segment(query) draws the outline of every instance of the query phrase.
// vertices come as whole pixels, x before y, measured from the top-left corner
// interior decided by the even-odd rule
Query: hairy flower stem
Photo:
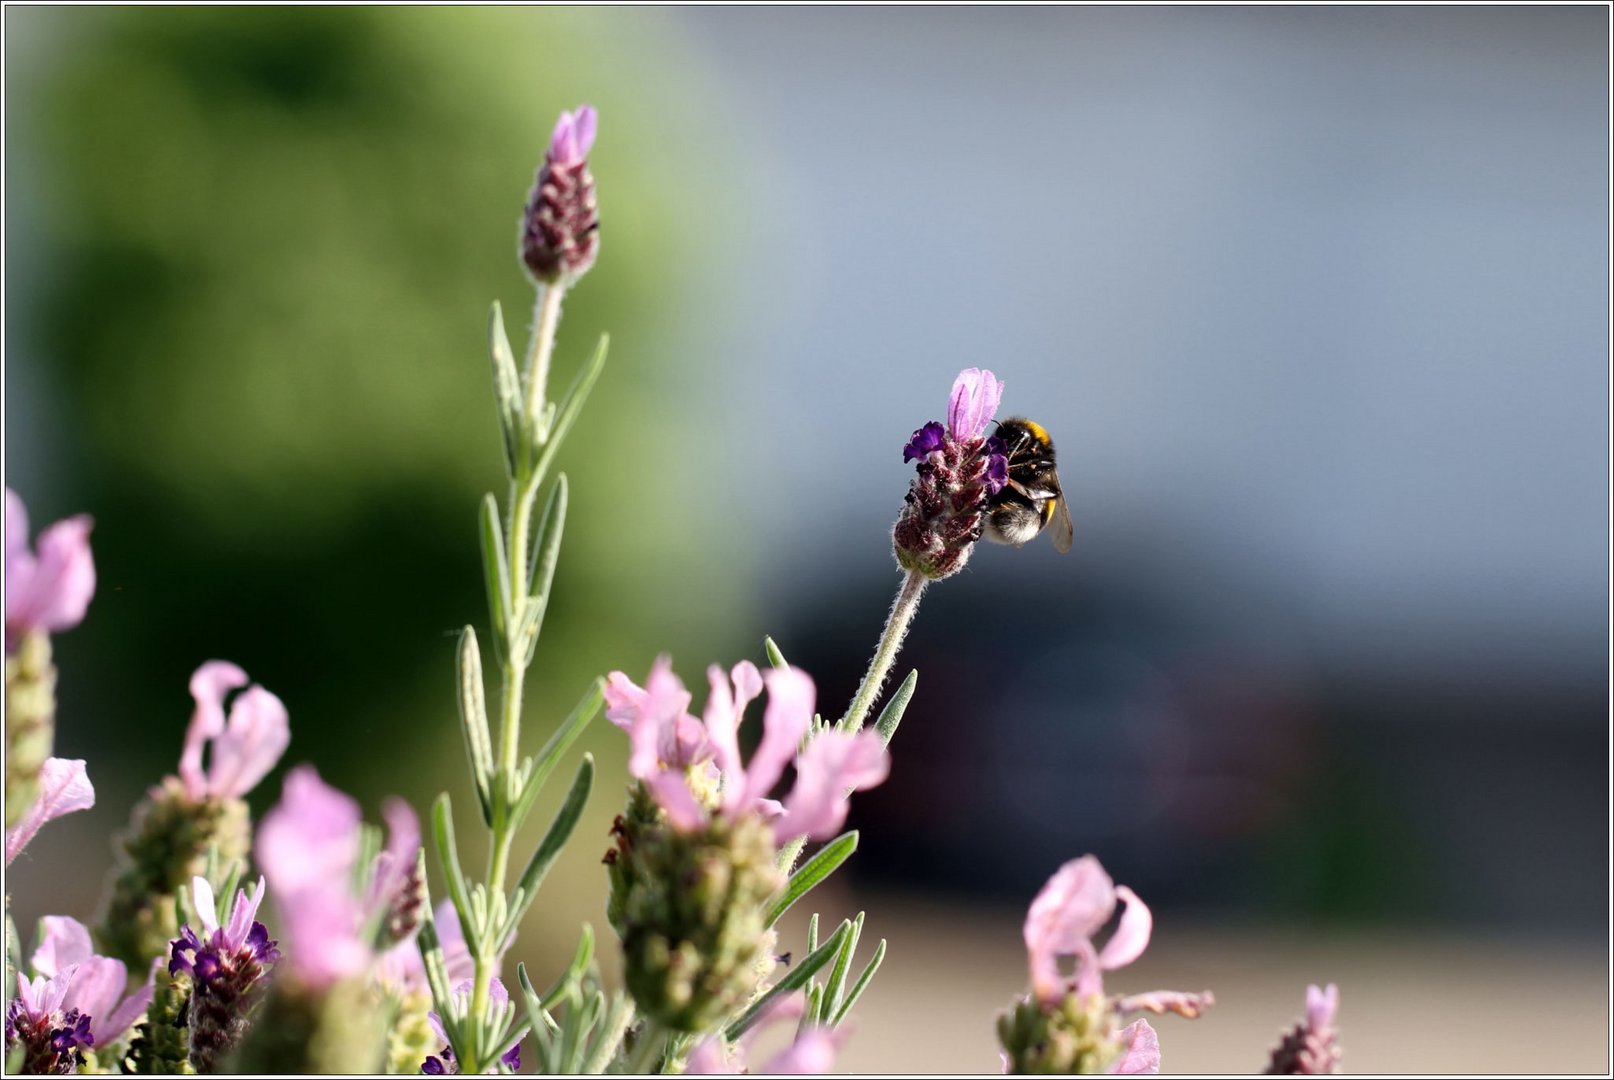
[[[537,424],[543,424],[544,395],[565,286],[558,284],[539,284],[536,303],[532,344],[527,363],[526,380],[526,413]],[[548,440],[547,423],[538,432],[539,443]]]
[[[837,725],[838,730],[856,732],[862,728],[884,683],[918,608],[919,601],[929,580],[920,570],[908,570],[894,601],[876,650],[846,714]]]
[[[647,1017],[636,1038],[631,1058],[625,1071],[629,1074],[647,1075],[659,1072],[664,1061],[669,1042],[669,1033],[657,1020]]]

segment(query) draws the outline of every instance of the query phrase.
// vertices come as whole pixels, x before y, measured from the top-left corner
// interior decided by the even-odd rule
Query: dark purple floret
[[[83,1050],[94,1048],[94,1039],[90,1032],[91,1017],[75,1009],[38,1015],[28,1012],[20,999],[14,998],[7,1007],[5,1019],[5,1036],[7,1049],[20,1042],[24,1048],[21,1072],[36,1074],[72,1074],[84,1061]]]
[[[903,462],[923,460],[934,452],[942,450],[945,442],[945,429],[941,423],[932,421],[915,431],[903,450]]]

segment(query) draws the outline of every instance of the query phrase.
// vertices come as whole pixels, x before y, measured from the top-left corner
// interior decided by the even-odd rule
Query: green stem
[[[516,789],[527,648],[521,634],[528,602],[530,532],[540,478],[532,473],[537,448],[547,442],[548,432],[544,427],[545,394],[564,286],[540,286],[535,306],[533,337],[528,351],[524,407],[533,445],[523,446],[511,488],[505,547],[510,569],[509,617],[504,645],[502,703],[487,881],[489,896],[504,895],[511,849],[518,823],[512,819],[512,809],[520,794]],[[466,1061],[466,1072],[481,1072],[490,1063],[479,1060],[486,1049],[481,1043],[491,998],[491,983],[496,971],[500,942],[477,942],[469,1020],[474,1061]]]
[[[887,677],[909,627],[917,612],[919,601],[929,580],[919,570],[909,570],[893,604],[875,652],[846,714],[836,727],[840,730],[855,732],[862,728]]]
[[[565,287],[559,284],[538,285],[532,345],[527,358],[525,412],[534,423],[539,445],[547,441],[548,431],[538,431],[536,425],[542,422],[548,375]]]

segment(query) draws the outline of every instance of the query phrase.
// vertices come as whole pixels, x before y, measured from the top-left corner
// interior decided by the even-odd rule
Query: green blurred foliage
[[[674,259],[703,235],[702,207],[677,186],[673,100],[646,91],[678,58],[653,38],[591,35],[589,10],[167,9],[32,12],[60,41],[26,103],[44,199],[32,264],[42,272],[28,356],[56,409],[46,441],[75,508],[93,511],[100,588],[85,625],[64,639],[61,754],[88,757],[110,828],[142,787],[174,767],[190,706],[184,686],[199,662],[231,658],[288,703],[294,734],[285,764],[307,760],[374,811],[383,792],[402,791],[420,810],[446,785],[470,834],[475,819],[454,714],[453,653],[460,625],[487,623],[477,550],[477,501],[486,489],[506,497],[485,350],[488,304],[499,298],[519,351],[533,294],[515,259],[516,222],[557,112],[589,100],[603,117],[594,162],[604,221],[599,265],[569,296],[553,376],[562,390],[602,330],[613,335],[607,372],[560,458],[574,491],[562,559],[529,696],[527,746],[534,749],[595,676],[615,666],[638,672],[671,641],[692,661],[710,654],[745,591],[746,565],[702,566],[694,501],[680,496],[698,467],[654,370],[692,361],[665,353],[679,321]],[[621,737],[600,720],[582,745],[600,755],[603,780],[573,846],[534,909],[568,950],[579,918],[599,919],[605,825],[620,806]],[[733,588],[703,590],[700,608],[681,607],[693,575],[723,575]],[[62,495],[22,491],[42,525]],[[279,771],[252,798],[259,812],[279,795]],[[557,790],[541,801],[531,829],[541,829]],[[480,858],[478,838],[466,835],[461,851]]]

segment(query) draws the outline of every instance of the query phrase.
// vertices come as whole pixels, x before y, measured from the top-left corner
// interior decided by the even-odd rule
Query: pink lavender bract
[[[990,370],[971,368],[962,371],[955,381],[949,400],[948,417],[948,432],[958,442],[969,442],[981,437],[987,423],[991,420],[1000,404],[1004,385]]]
[[[1158,1035],[1146,1020],[1140,1019],[1131,1024],[1121,1032],[1122,1054],[1107,1070],[1111,1075],[1153,1075],[1159,1072],[1161,1057]]]
[[[1027,947],[1033,992],[1043,1001],[1055,1001],[1065,995],[1068,981],[1059,973],[1058,958],[1073,955],[1077,960],[1074,988],[1078,994],[1102,993],[1101,971],[1115,969],[1130,963],[1145,951],[1152,929],[1152,917],[1147,907],[1125,886],[1116,887],[1096,858],[1089,855],[1068,862],[1053,875],[1030,906],[1022,933]],[[1095,948],[1091,939],[1112,918],[1118,898],[1128,905],[1116,930],[1101,952]]]
[[[5,518],[6,650],[11,653],[22,636],[31,631],[59,632],[77,625],[83,618],[97,583],[88,537],[93,523],[87,515],[80,515],[57,522],[43,531],[38,538],[37,554],[28,547],[28,517],[22,500],[9,487],[6,491]]]
[[[388,870],[388,881],[362,899],[353,889],[355,863],[359,856],[361,813],[356,801],[324,783],[311,765],[301,765],[287,774],[281,801],[265,815],[258,831],[254,852],[281,915],[287,968],[303,985],[318,989],[367,970],[375,959],[374,942],[364,934],[366,924],[393,901],[398,883],[408,877]],[[395,869],[413,865],[419,842],[418,822],[405,803],[395,799],[388,804],[390,865]]]
[[[238,798],[244,796],[274,767],[290,742],[287,711],[278,697],[254,684],[236,696],[226,719],[224,700],[227,693],[248,686],[247,674],[235,664],[215,660],[201,664],[190,681],[190,692],[196,704],[177,771],[191,800]],[[210,742],[212,749],[211,759],[205,771],[202,764],[204,749]]]
[[[85,762],[77,759],[48,758],[41,770],[39,780],[39,794],[35,802],[5,837],[5,861],[8,866],[44,824],[68,813],[91,808],[95,801],[95,791],[87,776]]]
[[[655,662],[644,689],[619,672],[612,672],[606,687],[607,717],[628,732],[631,744],[629,773],[644,782],[675,828],[687,832],[703,827],[716,812],[732,819],[751,812],[774,820],[775,837],[780,843],[799,836],[826,840],[845,822],[847,791],[871,788],[886,779],[889,758],[875,731],[820,733],[797,755],[814,713],[815,689],[811,679],[798,669],[775,669],[764,674],[748,661],[739,662],[728,674],[715,664],[708,669],[710,689],[702,721],[684,713],[691,698],[664,655]],[[741,761],[737,730],[747,708],[766,687],[768,694],[761,741],[748,763]],[[782,805],[767,797],[794,758],[797,783]],[[691,773],[697,770],[721,780],[714,806],[698,794],[706,785],[691,785]]]

